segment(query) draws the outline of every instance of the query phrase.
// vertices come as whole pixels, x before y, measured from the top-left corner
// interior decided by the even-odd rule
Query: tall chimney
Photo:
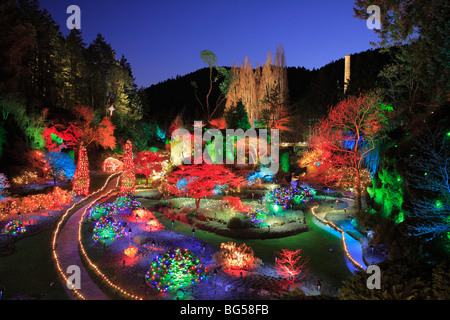
[[[345,61],[344,78],[344,92],[346,92],[348,84],[350,80],[350,55],[345,55]]]

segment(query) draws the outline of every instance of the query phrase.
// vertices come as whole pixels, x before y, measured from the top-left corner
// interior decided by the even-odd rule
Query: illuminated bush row
[[[57,208],[62,205],[67,205],[71,203],[73,199],[72,194],[68,191],[62,189],[58,187],[55,187],[52,192],[45,194],[30,195],[28,196],[13,199],[11,203],[11,212],[29,213],[30,212],[36,211],[41,209],[46,210],[51,210]]]
[[[102,217],[106,217],[117,213],[130,214],[141,206],[141,203],[132,196],[130,195],[124,195],[117,198],[116,201],[111,203],[97,204],[90,209],[89,208],[88,216],[90,220],[98,220]]]
[[[276,212],[281,209],[286,209],[291,201],[297,204],[305,203],[313,199],[316,193],[314,189],[307,187],[301,189],[297,188],[277,188],[273,189],[266,193],[262,200],[268,205],[272,205],[272,210]]]

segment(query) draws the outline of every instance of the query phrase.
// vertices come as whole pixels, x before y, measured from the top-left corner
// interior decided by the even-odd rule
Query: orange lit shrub
[[[226,270],[252,270],[258,267],[262,263],[260,259],[255,257],[252,249],[245,244],[239,245],[238,247],[236,243],[230,242],[226,243],[222,243],[220,247],[221,249],[215,254],[213,258],[214,262],[221,266]]]

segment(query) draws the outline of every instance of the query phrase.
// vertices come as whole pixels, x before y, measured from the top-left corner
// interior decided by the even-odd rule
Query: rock
[[[136,235],[133,239],[134,243],[140,246],[141,246],[150,240],[149,239],[149,238],[145,236],[141,235],[137,236]]]

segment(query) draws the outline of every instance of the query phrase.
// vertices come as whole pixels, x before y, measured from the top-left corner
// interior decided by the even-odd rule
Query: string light
[[[124,146],[123,169],[123,173],[121,179],[120,194],[127,194],[131,193],[135,191],[135,170],[133,158],[133,154],[131,141],[128,140]]]
[[[297,188],[274,188],[267,192],[263,198],[263,201],[269,204],[280,205],[283,209],[287,209],[289,203],[292,199],[295,203],[306,202],[312,200],[316,193],[314,189],[307,187],[301,189]],[[276,209],[278,208],[275,205],[274,207]],[[276,210],[274,211],[280,211]]]
[[[319,206],[313,206],[315,207],[311,208],[311,212],[313,215],[315,217],[321,222],[325,224],[330,225],[332,228],[341,233],[341,237],[342,241],[343,249],[346,256],[353,265],[360,270],[363,271],[365,270],[350,254],[347,248],[347,245],[345,239],[345,234],[344,230],[343,230],[337,226],[332,222],[323,219],[318,216],[317,215],[314,211]]]
[[[87,154],[86,149],[82,143],[80,147],[77,167],[74,174],[73,183],[73,191],[77,196],[84,195],[88,195],[89,193],[90,178],[89,173],[88,157]]]
[[[108,157],[108,158],[104,160],[102,168],[104,172],[119,172],[123,170],[123,162],[119,160],[112,157]]]
[[[18,220],[10,220],[5,226],[2,232],[2,233],[12,235],[17,235],[26,231],[26,228],[24,227],[22,222]]]
[[[86,199],[82,199],[74,203],[73,203],[71,207],[67,209],[60,219],[56,227],[53,235],[52,248],[53,253],[53,257],[56,263],[56,266],[59,272],[59,273],[66,283],[69,281],[66,275],[61,266],[56,250],[56,241],[63,223],[71,211],[73,209],[79,204]],[[93,196],[99,193],[103,192],[109,182],[116,173],[108,177],[103,187],[90,195]],[[86,300],[83,294],[77,289],[73,288],[72,290],[79,299]],[[79,237],[80,235],[80,229],[79,231]],[[87,210],[86,208],[85,214]]]
[[[176,248],[165,253],[165,254],[156,256],[154,260],[151,264],[150,270],[146,274],[145,279],[146,283],[154,289],[161,292],[175,291],[181,288],[184,288],[206,279],[205,269],[200,260],[192,252],[187,249]]]
[[[81,229],[84,218],[86,215],[90,206],[94,205],[97,202],[102,198],[106,198],[110,196],[112,192],[113,192],[119,187],[119,183],[120,179],[118,179],[115,188],[113,188],[109,191],[103,195],[97,198],[85,209],[79,222],[78,231],[78,241],[80,250],[83,257],[87,264],[104,282],[104,283],[112,288],[122,295],[135,300],[143,300],[143,298],[128,292],[112,282],[106,275],[101,272],[100,268],[91,261],[88,256],[85,249],[81,239],[82,239]],[[106,187],[107,183],[106,182],[102,189],[96,192],[102,192]],[[114,174],[110,176],[111,178]]]
[[[70,204],[73,200],[71,193],[56,186],[50,193],[31,195],[19,198],[16,198],[11,201],[10,212],[16,212],[27,213],[35,211],[42,209],[47,210],[51,210],[57,208],[61,205],[66,205]]]
[[[93,233],[94,233],[92,238],[95,243],[99,243],[104,244],[111,242],[112,240],[121,238],[125,236],[125,229],[123,225],[119,222],[115,221],[114,217],[105,217],[103,216],[95,223]]]

